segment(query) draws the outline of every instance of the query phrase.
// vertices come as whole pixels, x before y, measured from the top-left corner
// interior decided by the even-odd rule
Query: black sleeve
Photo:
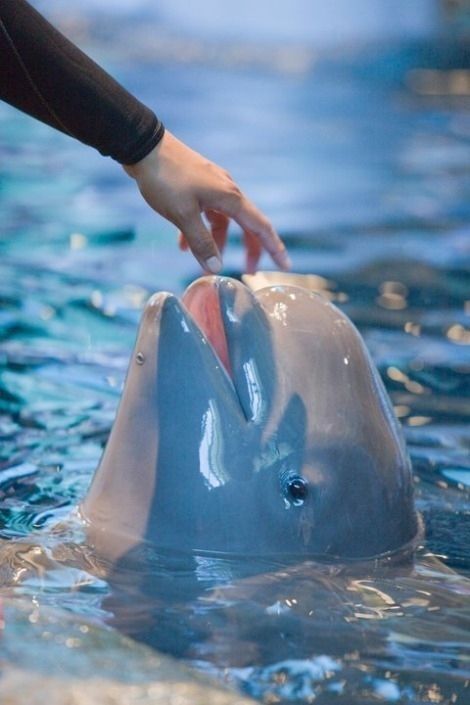
[[[153,112],[137,100],[94,62],[59,32],[25,0],[0,0],[0,98],[23,111],[97,149],[105,156],[110,156],[122,164],[134,164],[148,154],[164,135],[164,128]]]

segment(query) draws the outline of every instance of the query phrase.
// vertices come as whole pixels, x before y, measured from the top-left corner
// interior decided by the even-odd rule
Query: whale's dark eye
[[[289,479],[286,487],[289,498],[295,505],[299,505],[304,502],[308,494],[308,483],[302,478],[297,476]]]

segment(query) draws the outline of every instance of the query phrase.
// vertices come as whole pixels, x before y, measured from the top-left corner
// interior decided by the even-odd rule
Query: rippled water
[[[111,623],[142,640],[177,656],[268,703],[468,702],[470,529],[469,384],[470,358],[470,124],[467,103],[447,100],[428,102],[405,89],[407,71],[430,61],[431,51],[397,47],[314,61],[291,73],[269,54],[249,67],[217,61],[217,50],[193,66],[133,55],[119,64],[108,46],[98,49],[126,84],[154,107],[173,131],[227,167],[276,222],[291,249],[295,271],[317,273],[319,288],[349,314],[362,332],[404,426],[415,473],[417,503],[426,523],[426,540],[413,565],[357,566],[354,571],[341,566],[253,564],[195,558],[188,562],[155,554],[137,580],[135,570],[114,579],[84,545],[80,525],[68,516],[87,488],[111,426],[142,305],[152,291],[167,288],[178,292],[198,273],[191,259],[176,252],[171,230],[146,210],[124,175],[111,163],[0,105],[0,522],[2,591]],[[234,241],[226,260],[227,274],[240,274],[241,252]]]

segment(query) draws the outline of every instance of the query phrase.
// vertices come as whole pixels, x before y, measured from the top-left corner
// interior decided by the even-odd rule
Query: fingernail
[[[222,268],[222,263],[220,259],[216,256],[212,256],[205,261],[205,265],[206,269],[213,273],[218,273]]]

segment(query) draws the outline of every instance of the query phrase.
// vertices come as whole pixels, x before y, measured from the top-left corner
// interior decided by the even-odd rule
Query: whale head
[[[358,331],[344,314],[321,296],[299,286],[275,285],[253,291],[237,280],[218,276],[200,278],[187,289],[181,300],[166,292],[153,295],[144,311],[117,415],[99,467],[81,509],[92,544],[113,561],[145,541],[164,549],[232,554],[357,559],[376,557],[400,550],[417,538],[419,522],[414,506],[410,463],[401,433],[386,392]]]

